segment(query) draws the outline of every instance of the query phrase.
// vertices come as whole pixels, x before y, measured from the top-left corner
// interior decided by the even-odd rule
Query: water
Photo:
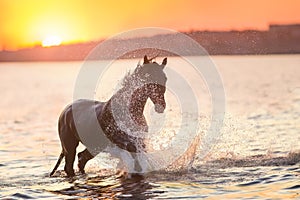
[[[0,103],[0,199],[64,199],[93,198],[148,199],[198,199],[202,198],[213,199],[286,199],[291,198],[300,199],[300,73],[300,55],[275,55],[273,56],[216,56],[212,58],[216,64],[222,77],[226,94],[226,114],[221,136],[217,139],[217,143],[205,158],[200,157],[198,148],[193,156],[194,161],[188,169],[184,168],[178,171],[161,171],[149,173],[144,176],[129,176],[121,172],[116,172],[106,155],[101,155],[88,163],[86,169],[87,175],[78,175],[73,179],[64,178],[61,165],[55,177],[49,178],[48,176],[56,161],[61,149],[57,131],[57,119],[64,106],[72,101],[72,93],[78,71],[82,63],[78,62],[48,63],[0,63],[0,89],[2,93]],[[114,74],[120,74],[103,80],[113,86],[118,83],[119,76],[125,73],[123,69]],[[96,94],[97,98],[102,99],[108,98],[113,92],[113,88],[107,88]],[[176,125],[176,115],[168,114],[173,101],[171,95],[168,99],[169,107],[166,115],[172,121],[169,125]],[[206,106],[202,106],[201,119],[203,129],[207,128],[206,119]],[[119,64],[130,68],[136,65],[136,61],[123,61]],[[178,58],[169,58],[168,66],[176,65]],[[167,127],[171,130],[175,127]]]

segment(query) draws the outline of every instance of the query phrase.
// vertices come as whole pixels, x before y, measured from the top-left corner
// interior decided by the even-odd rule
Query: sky
[[[148,27],[160,27],[172,29],[179,31],[202,30],[239,30],[250,29],[267,30],[269,24],[283,24],[300,23],[300,0],[0,0],[0,50],[12,50],[39,45],[47,46],[100,40],[121,32],[137,28]]]

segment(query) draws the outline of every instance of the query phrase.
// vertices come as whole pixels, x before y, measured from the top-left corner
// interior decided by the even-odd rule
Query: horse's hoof
[[[68,178],[73,177],[75,176],[74,170],[70,171],[65,171],[67,175],[67,177],[70,177]]]

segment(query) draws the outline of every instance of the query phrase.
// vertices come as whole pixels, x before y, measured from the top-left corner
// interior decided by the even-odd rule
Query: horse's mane
[[[141,69],[143,68],[145,64],[141,64],[139,60],[139,62],[134,70],[132,70],[127,72],[121,82],[122,89],[123,88],[127,88],[132,86],[132,84],[135,84],[135,86],[139,86],[139,85],[144,83],[146,80],[141,77],[140,74]],[[154,58],[149,59],[149,63],[146,64],[149,64],[156,63],[156,62],[152,60],[157,57],[152,57]]]
[[[139,63],[138,63],[137,67],[133,70],[128,71],[125,75],[121,82],[121,86],[124,88],[125,88],[129,87],[132,83],[136,83],[140,78],[138,73],[143,66]]]

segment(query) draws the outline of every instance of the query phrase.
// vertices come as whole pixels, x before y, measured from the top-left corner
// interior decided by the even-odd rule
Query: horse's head
[[[152,59],[148,59],[147,56],[144,56],[144,61],[143,65],[140,66],[139,71],[140,78],[144,79],[146,81],[145,88],[147,97],[149,97],[154,104],[155,106],[155,110],[156,112],[161,113],[165,110],[166,104],[165,100],[164,95],[166,91],[166,84],[167,78],[163,70],[167,63],[167,58],[164,58],[161,64],[155,63],[157,62],[152,62]]]

